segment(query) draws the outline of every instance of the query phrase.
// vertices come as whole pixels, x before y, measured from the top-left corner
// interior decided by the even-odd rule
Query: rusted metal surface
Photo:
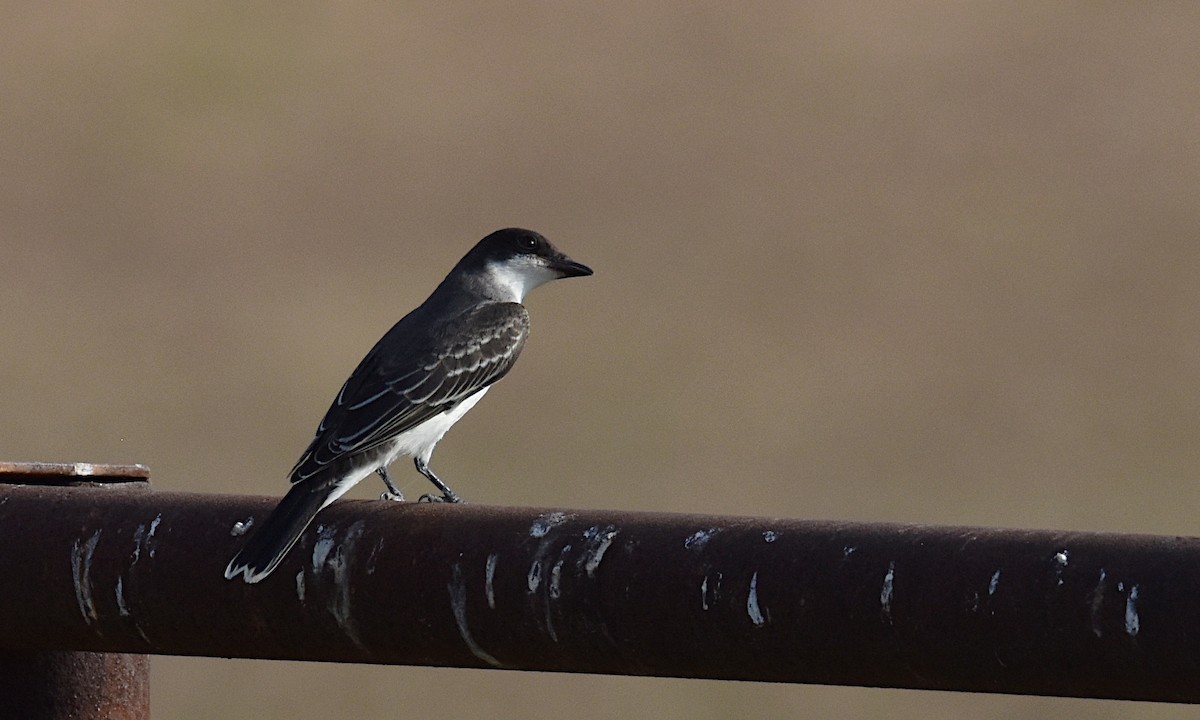
[[[30,651],[26,652],[0,652],[0,718],[51,720],[149,720],[149,664],[147,656],[112,653]]]
[[[1200,696],[1200,538],[820,522],[758,518],[352,501],[327,507],[275,574],[255,586],[222,578],[225,564],[242,543],[234,524],[264,518],[276,499],[77,488],[0,487],[0,577],[0,646],[670,676],[1193,702]]]
[[[44,648],[13,650],[0,643],[0,718],[55,720],[147,720],[149,716],[149,661],[146,655],[52,650]],[[105,465],[86,463],[32,463],[0,462],[0,484],[19,485],[118,487],[124,490],[148,490],[149,470],[142,465]],[[7,546],[6,552],[31,552],[22,541]],[[47,562],[50,558],[38,556],[34,550],[24,561]],[[43,522],[54,523],[54,517],[43,511]],[[25,541],[37,541],[36,532]],[[7,592],[13,586],[7,582],[3,586]],[[0,610],[6,606],[0,600]]]

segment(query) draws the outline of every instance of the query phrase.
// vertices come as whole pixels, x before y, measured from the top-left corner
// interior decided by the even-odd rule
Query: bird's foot
[[[385,491],[380,496],[380,500],[394,502],[404,502],[404,497],[402,493],[398,492]]]
[[[418,502],[439,503],[461,503],[463,502],[459,496],[451,492],[441,495],[435,495],[431,493],[424,494],[419,497]]]

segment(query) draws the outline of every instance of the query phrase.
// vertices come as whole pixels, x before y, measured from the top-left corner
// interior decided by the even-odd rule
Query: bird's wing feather
[[[413,324],[402,320],[371,350],[342,387],[308,447],[291,472],[292,483],[309,478],[341,460],[375,448],[457,404],[503,377],[516,361],[529,332],[528,312],[519,303],[490,303],[466,311],[420,335],[411,332]]]

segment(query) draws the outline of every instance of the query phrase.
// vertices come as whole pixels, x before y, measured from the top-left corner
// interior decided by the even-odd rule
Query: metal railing
[[[274,574],[256,586],[223,579],[223,568],[244,541],[237,528],[266,516],[277,498],[151,492],[144,482],[65,483],[82,479],[65,474],[37,484],[0,484],[0,665],[35,654],[105,658],[110,653],[136,658],[161,654],[559,671],[1188,702],[1200,702],[1200,539],[1192,538],[608,511],[349,501],[327,507]],[[133,697],[144,698],[146,682],[125,678]],[[15,690],[0,683],[0,705]],[[147,713],[96,717],[147,718]]]

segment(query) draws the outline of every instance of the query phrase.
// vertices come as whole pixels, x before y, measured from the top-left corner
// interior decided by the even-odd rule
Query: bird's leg
[[[391,480],[386,466],[381,466],[376,469],[376,473],[380,476],[387,487],[388,491],[381,494],[380,500],[403,502],[404,498],[403,494],[394,484]]]
[[[428,493],[423,495],[419,498],[419,502],[440,502],[457,503],[462,502],[460,497],[451,490],[443,481],[438,478],[428,466],[427,461],[418,458],[414,458],[414,463],[418,471],[428,479],[442,492],[442,496],[440,497]]]

